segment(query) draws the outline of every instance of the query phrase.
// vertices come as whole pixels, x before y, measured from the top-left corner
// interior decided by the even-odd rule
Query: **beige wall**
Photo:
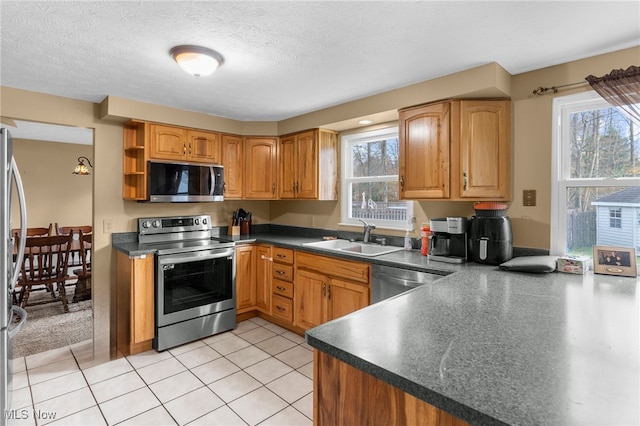
[[[71,173],[77,164],[77,159],[80,155],[91,158],[93,154],[93,146],[20,139],[14,139],[14,156],[20,172],[24,188],[27,208],[27,227],[48,227],[50,223],[55,226],[57,222],[60,226],[83,225],[92,225],[92,176],[78,176]],[[19,213],[17,203],[13,203],[13,210],[12,215],[14,228],[19,226]]]
[[[494,64],[433,80],[277,123],[244,123],[160,107],[156,110],[147,104],[119,99],[111,105],[100,105],[5,87],[1,87],[0,115],[20,119],[92,128],[95,132],[93,155],[95,162],[93,178],[93,224],[95,228],[94,284],[96,356],[109,356],[109,337],[113,337],[115,317],[113,313],[115,294],[115,261],[110,244],[111,234],[102,232],[104,222],[111,222],[113,232],[136,231],[136,218],[147,216],[210,213],[216,225],[224,225],[231,211],[239,207],[253,211],[255,223],[276,223],[337,229],[340,214],[338,202],[268,201],[189,204],[143,204],[122,201],[122,127],[123,115],[155,121],[169,121],[169,117],[182,117],[175,124],[213,129],[243,134],[281,134],[318,126],[330,128],[331,124],[341,125],[360,116],[390,111],[401,107],[444,98],[465,96],[510,95],[513,100],[513,171],[514,203],[508,211],[514,222],[515,245],[548,248],[549,240],[551,113],[552,94],[534,98],[530,93],[537,86],[560,85],[579,81],[589,74],[602,75],[615,68],[625,68],[638,62],[640,51],[639,47],[520,75],[510,78],[502,68]],[[416,202],[416,215],[419,223],[429,218],[450,215],[471,215],[472,203]],[[522,189],[538,189],[538,207],[522,207]]]

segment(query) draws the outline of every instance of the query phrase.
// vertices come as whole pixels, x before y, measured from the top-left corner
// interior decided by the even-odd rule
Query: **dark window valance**
[[[640,126],[640,67],[635,66],[631,66],[625,70],[620,69],[611,71],[610,73],[602,77],[598,77],[591,75],[585,78],[587,81],[596,92],[611,104],[623,110]]]

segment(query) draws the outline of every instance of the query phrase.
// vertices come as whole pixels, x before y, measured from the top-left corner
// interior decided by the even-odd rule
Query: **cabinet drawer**
[[[293,304],[292,300],[275,294],[272,297],[272,316],[289,322],[293,322]]]
[[[272,283],[272,290],[274,294],[276,294],[293,299],[294,289],[293,283],[289,282],[282,281],[275,278]]]
[[[273,247],[273,258],[275,262],[277,262],[292,265],[294,258],[294,251],[291,249],[282,248],[278,247]]]
[[[278,279],[291,282],[293,281],[293,267],[291,266],[279,264],[274,262],[272,266],[272,276]]]
[[[302,268],[318,272],[328,276],[336,277],[358,281],[369,284],[370,266],[368,263],[354,262],[300,252],[296,253],[296,268]]]

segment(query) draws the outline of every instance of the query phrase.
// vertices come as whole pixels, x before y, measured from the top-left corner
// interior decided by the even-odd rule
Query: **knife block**
[[[240,226],[238,225],[234,226],[232,225],[233,221],[230,220],[229,222],[228,231],[228,235],[233,235],[231,236],[240,235]]]

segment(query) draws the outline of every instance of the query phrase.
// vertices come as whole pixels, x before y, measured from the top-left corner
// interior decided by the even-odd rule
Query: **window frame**
[[[340,144],[341,148],[341,177],[340,181],[341,189],[341,216],[339,225],[354,226],[363,226],[362,222],[356,218],[351,218],[349,214],[352,208],[353,201],[351,196],[350,183],[373,182],[382,182],[386,181],[390,182],[399,183],[399,175],[393,175],[374,176],[364,177],[352,177],[352,154],[351,145],[358,143],[373,142],[385,139],[399,139],[399,127],[396,125],[373,130],[366,130],[342,135]],[[407,210],[406,215],[408,222],[382,220],[378,219],[370,221],[378,229],[401,230],[407,230],[412,226],[408,223],[412,220],[414,210],[413,201],[409,200],[398,200],[406,203]]]
[[[571,113],[591,109],[615,108],[594,91],[587,91],[582,93],[553,98],[552,110],[552,154],[550,244],[550,255],[566,255],[567,237],[566,209],[567,201],[566,195],[568,188],[579,187],[628,187],[640,185],[640,177],[596,178],[570,178],[571,161],[569,143],[562,143],[569,140],[569,126],[562,126],[563,121],[567,120]]]
[[[622,229],[622,208],[619,207],[615,208],[609,207],[609,227],[612,228],[618,229]]]

